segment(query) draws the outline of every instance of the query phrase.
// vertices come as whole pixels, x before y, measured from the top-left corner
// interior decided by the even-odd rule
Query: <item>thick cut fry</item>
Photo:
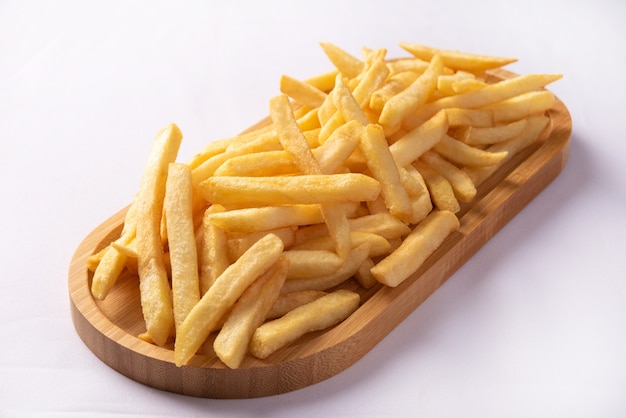
[[[422,175],[426,184],[432,200],[436,208],[440,210],[444,210],[456,213],[460,210],[460,206],[453,189],[449,181],[434,169],[420,159],[413,164]]]
[[[325,100],[326,94],[312,85],[286,75],[280,77],[280,91],[293,99],[297,102],[305,106],[308,106],[312,108],[319,107],[323,102]]]
[[[417,117],[425,120],[440,110],[450,108],[475,108],[482,107],[506,100],[519,95],[539,89],[561,78],[561,74],[527,74],[508,79],[503,80],[494,84],[489,84],[482,88],[465,93],[452,96],[445,97],[430,103],[424,104],[417,113]]]
[[[363,288],[368,289],[372,288],[378,282],[371,272],[371,269],[375,264],[371,258],[366,258],[363,262],[359,267],[354,276],[356,280]]]
[[[179,367],[187,363],[196,352],[226,312],[230,310],[236,301],[250,284],[266,271],[278,260],[284,249],[282,241],[277,236],[270,234],[261,239],[225,270],[190,312],[177,331],[174,353],[175,364]]]
[[[338,70],[333,70],[326,73],[320,74],[306,79],[305,82],[311,85],[321,91],[327,93],[333,89],[335,80],[338,73]]]
[[[244,207],[271,205],[280,205],[297,204],[359,202],[372,200],[376,198],[380,192],[380,184],[375,180],[363,174],[355,173],[320,175],[308,175],[285,177],[259,177],[251,178],[234,176],[230,177],[212,177],[199,184],[199,191],[208,202],[221,204],[227,206],[232,205]]]
[[[200,290],[198,268],[198,258],[192,214],[192,189],[190,168],[186,164],[172,163],[169,165],[164,202],[164,208],[167,213],[166,220],[167,224],[171,271],[172,292],[175,327],[178,328],[191,309],[200,300]]]
[[[506,124],[487,128],[480,128],[468,127],[460,133],[458,131],[456,136],[458,139],[469,145],[489,145],[505,141],[521,133],[526,128],[527,122],[526,118]]]
[[[324,250],[289,250],[284,252],[289,261],[289,267],[287,279],[302,279],[328,275],[336,272],[343,265],[343,261],[335,252]]]
[[[527,128],[521,133],[515,137],[503,142],[490,146],[486,151],[496,153],[505,152],[507,155],[503,162],[507,160],[537,140],[543,131],[549,123],[549,117],[542,115],[531,117],[528,120]],[[497,170],[498,166],[492,166],[488,167],[467,167],[465,170],[476,185],[480,185],[484,180]]]
[[[445,110],[448,117],[449,128],[455,128],[465,126],[479,127],[484,128],[493,126],[493,111],[486,109],[472,109],[450,108]]]
[[[432,148],[451,162],[464,166],[481,167],[494,166],[503,161],[507,155],[507,151],[497,152],[487,151],[463,143],[445,134],[438,143]]]
[[[456,70],[473,71],[481,71],[500,67],[518,61],[514,58],[497,57],[450,50],[438,49],[423,45],[408,43],[404,42],[399,45],[407,51],[412,54],[417,58],[427,61],[429,61],[436,55],[440,55],[445,66]]]
[[[424,153],[436,145],[448,130],[448,124],[446,111],[436,114],[430,119],[408,133],[392,144],[389,148],[398,166],[404,167],[416,160]]]
[[[384,85],[371,94],[369,103],[369,107],[373,110],[381,112],[386,102],[392,97],[404,90],[416,80],[420,73],[417,73],[413,71],[404,71],[394,75],[387,80]],[[426,62],[426,64],[424,68],[428,67]]]
[[[173,331],[174,325],[170,286],[163,256],[163,249],[161,241],[160,228],[168,167],[170,163],[175,161],[182,138],[182,134],[176,125],[172,124],[159,131],[148,158],[143,174],[139,190],[136,199],[136,215],[137,219],[136,238],[138,257],[138,270],[140,282],[140,296],[143,314],[148,335],[158,345],[164,345]]]
[[[278,318],[298,307],[314,301],[327,294],[325,291],[307,290],[303,291],[285,293],[281,293],[266,316],[266,320],[270,320]]]
[[[94,297],[99,300],[104,300],[109,291],[115,284],[127,263],[127,256],[124,252],[117,248],[115,244],[126,246],[135,239],[136,227],[136,204],[131,204],[126,214],[123,228],[120,237],[100,252],[100,258],[97,265],[94,269],[94,274],[92,279],[91,292]]]
[[[345,83],[341,75],[338,75],[336,80],[333,98],[336,107],[343,117],[343,120],[347,122],[352,120],[356,121],[363,126],[367,125],[369,121],[362,108]]]
[[[319,164],[313,155],[306,139],[295,119],[288,97],[284,94],[273,97],[270,101],[270,115],[277,131],[279,140],[282,146],[289,154],[296,165],[302,173],[311,174],[319,174]]]
[[[459,219],[450,211],[434,211],[425,219],[406,237],[401,246],[371,269],[372,274],[380,282],[391,287],[396,287],[419,269],[424,262],[442,243],[451,233],[459,228]]]
[[[489,106],[485,108],[493,112],[494,123],[512,121],[518,120],[533,115],[540,114],[551,108],[556,100],[553,94],[547,90],[535,91],[519,95]]]
[[[250,353],[254,356],[262,359],[266,358],[277,350],[290,344],[306,333],[327,328],[337,324],[345,319],[358,309],[360,302],[360,297],[357,293],[346,290],[337,290],[312,302],[295,309],[278,319],[263,324],[255,331],[250,344]]]
[[[254,331],[264,322],[267,314],[274,304],[278,297],[286,276],[289,264],[289,260],[282,255],[276,263],[245,290],[235,305],[214,341],[213,348],[220,360],[230,368],[238,368],[245,356]]]
[[[350,54],[346,51],[331,43],[325,42],[321,42],[320,45],[326,55],[336,68],[345,76],[349,78],[353,78],[359,75],[363,69],[364,65],[362,61]]]
[[[423,161],[435,170],[449,182],[458,200],[464,202],[469,202],[474,198],[477,192],[476,188],[470,177],[465,172],[449,162],[433,151],[429,151],[422,156],[421,159]]]
[[[258,232],[290,226],[316,224],[324,221],[321,210],[319,205],[310,204],[308,205],[274,206],[269,206],[257,208],[251,208],[237,209],[208,215],[208,221],[214,225],[228,231],[239,232]]]
[[[370,232],[354,231],[350,232],[351,237],[352,249],[362,244],[367,243],[369,246],[370,256],[379,256],[388,254],[391,248],[388,240],[381,236]],[[330,236],[320,236],[295,245],[291,247],[291,250],[321,250],[332,251],[334,248],[334,242]]]
[[[443,63],[439,57],[435,55],[424,73],[419,76],[411,85],[401,92],[389,99],[385,104],[381,112],[379,119],[380,124],[390,127],[399,127],[403,119],[417,110],[420,106],[426,102],[435,89],[437,84],[437,78],[443,73]]]
[[[390,151],[382,129],[379,125],[368,124],[361,137],[361,142],[360,147],[366,160],[373,177],[381,183],[381,193],[391,214],[404,221],[408,221],[412,213],[411,205],[408,193],[401,181],[399,171],[394,158]]]
[[[212,285],[228,266],[230,262],[227,250],[228,237],[225,231],[210,222],[210,218],[211,214],[224,211],[224,208],[217,205],[213,205],[205,211],[202,222],[203,235],[202,236],[202,242],[198,249],[199,253],[199,275],[201,296],[205,294]]]
[[[294,174],[298,173],[298,169],[288,152],[281,150],[274,150],[235,156],[228,159],[221,164],[214,172],[214,176],[270,176]]]

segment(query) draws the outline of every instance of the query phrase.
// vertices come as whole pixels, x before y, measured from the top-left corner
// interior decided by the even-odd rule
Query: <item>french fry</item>
[[[238,368],[245,356],[251,339],[254,332],[263,322],[279,295],[287,273],[289,261],[285,256],[281,256],[272,268],[261,276],[246,289],[236,303],[215,339],[213,346],[215,352],[222,362],[230,368]]]
[[[422,156],[421,159],[423,161],[435,170],[449,182],[454,192],[454,194],[459,201],[468,202],[474,198],[477,192],[476,188],[470,177],[465,172],[443,158],[440,155],[433,151],[429,151]]]
[[[208,221],[214,225],[225,230],[237,232],[257,232],[291,226],[306,225],[319,223],[324,221],[321,210],[320,205],[314,204],[301,205],[269,206],[260,207],[237,209],[210,214],[207,215]]]
[[[341,75],[338,75],[335,84],[333,99],[336,107],[346,122],[354,120],[363,126],[367,125],[369,121],[362,108],[345,83]]]
[[[169,281],[163,257],[163,249],[161,241],[160,228],[167,173],[167,169],[170,163],[175,161],[182,138],[182,134],[176,125],[172,124],[159,131],[149,154],[148,160],[143,173],[139,191],[136,198],[136,215],[137,219],[136,232],[136,238],[138,258],[138,270],[140,282],[140,296],[143,314],[148,335],[158,345],[164,345],[174,330],[174,321]]]
[[[427,69],[409,86],[401,92],[389,99],[385,104],[381,112],[379,119],[379,123],[384,126],[391,127],[399,127],[403,119],[414,112],[425,103],[436,87],[437,79],[443,72],[443,62],[436,54],[431,61]]]
[[[495,152],[497,151],[488,151],[465,144],[445,134],[433,148],[437,152],[450,161],[465,166],[478,167],[495,166],[503,161],[507,155],[507,151]]]
[[[188,362],[190,358],[194,355],[225,313],[229,311],[248,286],[262,274],[268,270],[280,257],[284,249],[282,241],[276,235],[270,234],[261,239],[225,270],[194,307],[182,323],[177,331],[174,350],[175,364],[180,367]]]
[[[374,261],[368,257],[361,264],[355,273],[354,277],[359,284],[365,289],[369,289],[373,287],[378,282],[371,272],[371,268],[375,265]]]
[[[493,117],[493,111],[486,109],[475,109],[453,108],[455,107],[446,109],[446,113],[448,118],[449,127],[454,128],[466,126],[485,128],[494,126]]]
[[[287,275],[287,280],[298,279],[303,279],[328,275],[336,272],[343,265],[344,261],[334,252],[326,250],[288,250],[283,253],[289,261],[289,267]]]
[[[400,247],[373,267],[370,271],[377,280],[387,286],[396,287],[413,274],[453,231],[457,230],[460,222],[454,213],[447,211],[434,211],[419,224],[404,240]]]
[[[386,102],[392,97],[404,90],[416,80],[420,73],[417,73],[413,71],[404,71],[393,75],[378,89],[370,95],[369,107],[374,110],[381,112]],[[425,63],[424,69],[429,65]]]
[[[312,85],[283,74],[280,79],[280,91],[293,99],[300,104],[314,108],[319,107],[323,102],[325,100],[326,94]]]
[[[192,189],[190,168],[186,164],[176,163],[169,163],[164,202],[164,209],[168,214],[166,218],[168,234],[168,242],[170,257],[173,307],[175,327],[178,328],[191,309],[200,300],[200,289],[198,269],[198,259],[192,215]]]
[[[280,318],[261,325],[254,333],[249,348],[252,355],[258,358],[263,359],[279,349],[292,343],[301,336],[307,333],[328,328],[342,321],[358,309],[360,302],[360,297],[357,293],[346,290],[337,290],[314,301],[296,308]]]
[[[283,241],[283,246],[287,248],[295,244],[295,234],[296,226],[289,226],[286,227],[257,232],[247,233],[233,237],[229,237],[227,244],[227,251],[230,260],[236,260],[255,243],[266,235],[270,234],[274,234]]]
[[[436,145],[446,133],[448,129],[447,113],[444,111],[436,114],[430,119],[411,131],[388,147],[398,166],[404,167],[416,160],[424,153]]]
[[[455,213],[459,212],[460,206],[453,189],[449,181],[437,171],[421,160],[412,163],[422,175],[429,191],[434,206],[438,209],[448,211]]]
[[[327,42],[320,42],[320,45],[326,55],[340,73],[347,77],[352,78],[356,77],[362,71],[364,64],[363,62],[346,51],[331,43]]]
[[[469,145],[489,145],[504,141],[520,134],[526,127],[527,123],[527,119],[522,119],[507,124],[484,128],[467,127],[462,133],[457,132],[456,138]]]
[[[375,199],[380,192],[380,184],[372,178],[360,173],[348,173],[344,174],[320,175],[307,175],[284,177],[257,177],[253,178],[236,176],[228,177],[212,177],[199,184],[199,191],[208,202],[229,206],[233,205],[244,207],[272,205],[341,203],[369,201]]]
[[[408,193],[401,181],[400,176],[396,162],[390,150],[384,135],[383,129],[378,125],[368,124],[361,138],[361,142],[360,147],[367,161],[367,164],[373,176],[381,185],[381,192],[386,205],[391,214],[407,222],[412,213],[411,205]]]
[[[499,57],[475,54],[463,52],[433,48],[428,46],[403,42],[399,45],[404,49],[412,54],[416,57],[425,61],[430,61],[436,55],[440,56],[445,66],[456,70],[467,71],[481,71],[500,67],[518,61],[514,58]]]
[[[214,172],[214,176],[272,176],[294,174],[298,174],[298,169],[288,153],[283,150],[275,150],[271,151],[265,151],[235,156],[224,161]]]
[[[210,222],[210,218],[212,214],[225,211],[224,208],[218,205],[211,205],[205,212],[203,216],[202,225],[203,232],[202,237],[202,242],[198,249],[200,292],[201,296],[205,294],[217,279],[230,264],[227,249],[228,238],[225,231]]]
[[[314,290],[304,290],[306,291],[301,291],[285,293],[281,293],[266,316],[266,320],[272,320],[281,317],[290,311],[298,307],[314,301],[327,294],[326,292]]]
[[[510,98],[486,107],[488,110],[492,111],[494,123],[512,121],[518,120],[533,115],[541,114],[552,107],[555,101],[554,95],[548,91],[544,90],[542,91],[533,91]]]
[[[355,247],[365,243],[369,245],[370,256],[379,256],[387,254],[390,250],[390,245],[387,239],[377,234],[368,232],[358,231],[351,231],[350,235],[351,239],[352,249]],[[291,250],[319,250],[334,251],[334,241],[329,235],[317,237],[297,244],[291,247]]]

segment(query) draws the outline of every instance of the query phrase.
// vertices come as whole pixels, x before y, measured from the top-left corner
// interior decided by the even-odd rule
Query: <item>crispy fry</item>
[[[356,77],[362,70],[364,65],[362,61],[350,54],[346,51],[331,43],[325,42],[321,42],[320,45],[328,58],[343,75],[350,78]]]
[[[221,361],[230,368],[238,368],[242,361],[247,351],[249,343],[256,329],[261,325],[280,294],[280,290],[286,278],[289,261],[285,256],[281,256],[274,265],[247,288],[236,303],[217,336],[213,345],[214,351]]]
[[[270,320],[278,318],[284,315],[295,308],[314,301],[327,294],[326,292],[314,290],[304,290],[306,291],[301,291],[285,293],[281,293],[266,316],[266,320]]]
[[[263,359],[279,349],[292,343],[304,334],[314,331],[325,329],[342,321],[358,309],[360,302],[359,294],[346,290],[337,290],[310,303],[301,306],[291,311],[281,318],[268,322],[257,328],[250,343],[250,353],[256,357]]]
[[[392,144],[389,148],[398,166],[404,167],[416,160],[424,153],[436,145],[445,134],[448,129],[447,115],[445,111],[436,114],[430,119],[408,133],[397,141]]]
[[[456,70],[475,71],[497,68],[514,62],[518,59],[512,58],[500,57],[481,55],[457,51],[439,49],[421,45],[403,42],[400,46],[418,58],[429,62],[435,55],[440,55],[445,66]]]
[[[222,212],[226,209],[218,205],[213,205],[205,211],[202,222],[203,235],[202,236],[202,242],[198,249],[199,257],[199,270],[200,292],[201,296],[205,294],[212,285],[228,266],[230,264],[230,260],[228,256],[227,247],[228,238],[225,231],[210,222],[210,216],[215,213]]]
[[[229,266],[209,289],[187,316],[177,331],[174,351],[176,365],[181,366],[187,363],[196,352],[213,329],[227,311],[231,309],[234,304],[249,285],[272,266],[279,258],[283,250],[283,243],[277,236],[270,234],[261,239],[247,251],[234,263]]]
[[[375,199],[380,192],[380,184],[375,180],[363,174],[354,173],[327,175],[308,175],[285,177],[212,177],[206,180],[199,185],[200,192],[207,201],[227,206],[232,205],[246,207],[268,205],[311,204],[337,203],[369,201]]]
[[[288,250],[283,253],[289,261],[289,267],[287,279],[303,279],[326,275],[334,273],[343,265],[343,260],[334,252],[326,250]]]
[[[168,164],[175,161],[182,138],[182,134],[176,125],[172,124],[159,131],[149,155],[147,163],[145,167],[136,201],[137,206],[136,213],[137,220],[136,235],[138,258],[138,270],[140,282],[140,293],[142,309],[148,335],[158,345],[163,345],[172,334],[174,327],[174,320],[171,297],[171,290],[168,280],[168,276],[163,258],[163,249],[161,241],[160,228]]]
[[[426,184],[433,203],[437,209],[449,211],[456,214],[460,209],[460,206],[450,182],[443,176],[423,161],[419,160],[413,163],[413,164],[422,175]]]
[[[168,232],[168,242],[170,257],[173,307],[175,325],[177,329],[191,309],[200,300],[200,290],[198,270],[198,259],[192,215],[192,189],[190,168],[186,164],[172,163],[169,165],[164,202],[164,207],[168,214],[166,218]]]
[[[432,148],[437,152],[450,161],[465,166],[480,167],[495,166],[506,158],[508,152],[504,151],[500,152],[482,150],[482,149],[470,146],[445,134],[438,143]]]
[[[325,100],[326,94],[312,85],[289,76],[283,75],[280,80],[280,91],[292,98],[297,102],[305,106],[308,106],[314,108],[319,107],[323,102]]]
[[[440,155],[433,151],[429,151],[422,156],[421,159],[423,161],[435,170],[449,182],[454,192],[454,194],[459,201],[468,202],[474,198],[477,192],[476,188],[470,177],[465,172],[443,158]]]
[[[448,211],[434,211],[419,224],[405,239],[399,248],[377,264],[371,270],[374,277],[380,282],[391,287],[395,287],[399,285],[418,269],[424,262],[442,243],[448,236],[459,227],[459,221],[453,213]]]

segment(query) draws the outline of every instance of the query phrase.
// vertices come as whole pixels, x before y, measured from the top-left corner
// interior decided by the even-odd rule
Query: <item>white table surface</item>
[[[626,93],[626,3],[619,0],[577,1],[375,1],[260,2],[74,1],[38,2],[0,1],[0,251],[2,275],[0,287],[0,416],[195,416],[254,416],[599,417],[626,417],[626,134],[624,108]],[[401,41],[520,58],[510,69],[517,72],[558,72],[565,77],[550,87],[567,105],[573,118],[570,161],[559,177],[448,281],[369,354],[341,374],[313,386],[278,396],[248,400],[197,399],[159,391],[127,379],[98,360],[77,337],[70,316],[67,275],[70,258],[84,236],[133,198],[154,133],[168,122],[177,122],[185,136],[179,158],[183,162],[206,142],[233,135],[267,114],[267,100],[277,92],[281,73],[304,78],[331,69],[318,44],[328,40],[357,55],[363,46],[388,48],[390,57],[404,54],[396,45]]]

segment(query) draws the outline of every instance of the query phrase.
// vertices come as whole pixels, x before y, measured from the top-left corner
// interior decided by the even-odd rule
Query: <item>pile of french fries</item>
[[[385,49],[363,48],[361,59],[330,43],[320,44],[335,69],[304,81],[283,75],[279,94],[269,100],[269,121],[264,125],[234,137],[211,142],[187,163],[175,162],[183,135],[175,124],[164,127],[157,135],[147,161],[137,195],[127,211],[121,236],[87,261],[92,274],[91,290],[94,297],[102,301],[125,269],[138,273],[142,310],[147,330],[140,338],[161,346],[173,340],[175,364],[186,365],[213,332],[213,351],[230,368],[238,368],[247,354],[262,360],[310,331],[327,329],[347,318],[360,307],[360,294],[341,287],[348,279],[367,289],[378,284],[395,287],[411,276],[459,225],[460,203],[474,199],[478,185],[507,160],[536,140],[549,123],[546,111],[554,105],[555,97],[543,87],[562,76],[550,74],[529,74],[502,80],[489,79],[488,71],[508,65],[513,59],[472,54],[405,43],[399,45],[411,54],[406,58],[387,60]]]

